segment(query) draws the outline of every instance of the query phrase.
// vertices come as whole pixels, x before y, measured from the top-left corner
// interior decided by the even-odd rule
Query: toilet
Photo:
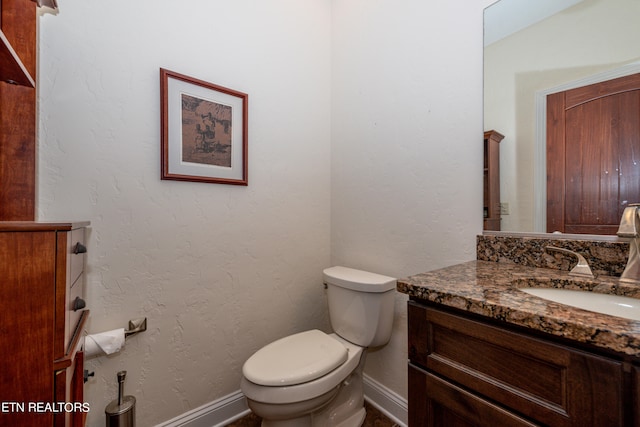
[[[291,335],[268,344],[250,357],[244,364],[241,388],[252,411],[262,418],[262,427],[357,427],[362,425],[365,415],[362,377],[367,348],[384,346],[390,339],[394,314],[396,279],[378,274],[337,266],[323,270],[324,282],[326,286],[330,321],[334,332],[329,334],[315,329]]]

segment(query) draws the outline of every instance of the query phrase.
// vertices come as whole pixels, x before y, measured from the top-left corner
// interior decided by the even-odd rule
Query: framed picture
[[[164,69],[160,69],[161,103],[161,179],[166,180],[174,180],[242,185],[248,185],[247,173],[248,145],[247,133],[248,95],[240,92],[206,82]]]

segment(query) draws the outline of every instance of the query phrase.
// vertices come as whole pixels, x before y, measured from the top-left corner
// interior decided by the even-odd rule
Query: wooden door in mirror
[[[593,234],[616,235],[624,208],[629,204],[640,202],[640,73],[552,94],[547,97],[547,231],[580,234]]]

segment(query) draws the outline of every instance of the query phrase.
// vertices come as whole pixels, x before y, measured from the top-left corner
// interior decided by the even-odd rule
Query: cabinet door
[[[54,391],[55,395],[54,400],[56,402],[67,402],[68,388],[73,371],[73,366],[56,372],[54,379]],[[54,420],[53,427],[70,427],[71,423],[71,413],[62,411],[54,414]]]
[[[55,278],[55,234],[51,232],[0,232],[0,339],[3,367],[0,371],[0,402],[15,402],[24,406],[0,414],[0,424],[10,426],[31,426],[38,427],[52,424],[52,414],[30,410],[28,404],[50,402],[52,397],[53,379],[51,370],[53,349],[54,301],[53,285]]]
[[[82,427],[85,423],[86,413],[83,408],[84,398],[84,357],[82,351],[76,351],[71,365],[65,369],[56,372],[55,377],[55,402],[66,402],[74,404],[69,406],[67,411],[56,413],[54,417],[54,427]]]
[[[623,392],[625,378],[621,362],[585,352],[520,333],[500,325],[488,323],[431,307],[409,303],[409,321],[420,321],[424,324],[417,328],[409,326],[409,338],[410,346],[411,361],[438,375],[506,408],[546,425],[560,426],[603,426],[612,427],[625,425],[624,401],[629,398]]]
[[[471,393],[439,377],[411,365],[409,365],[409,426],[416,427],[496,427],[532,427],[537,425]]]
[[[634,366],[632,372],[633,377],[632,386],[632,391],[631,391],[633,402],[633,427],[640,427],[640,367]]]
[[[80,351],[76,353],[73,376],[71,380],[70,401],[79,404],[84,404],[84,352]],[[76,410],[73,412],[71,426],[74,427],[82,427],[85,425],[86,417],[85,407],[81,410],[76,407]]]

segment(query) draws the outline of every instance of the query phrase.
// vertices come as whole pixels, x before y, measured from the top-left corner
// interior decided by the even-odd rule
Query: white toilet
[[[244,364],[241,388],[252,411],[263,419],[262,427],[357,427],[362,425],[365,415],[362,376],[367,348],[385,345],[389,341],[393,322],[396,279],[381,275],[343,267],[331,267],[323,271],[327,292],[330,320],[335,333],[327,334],[318,330],[312,330],[288,336],[265,346],[249,358]]]

